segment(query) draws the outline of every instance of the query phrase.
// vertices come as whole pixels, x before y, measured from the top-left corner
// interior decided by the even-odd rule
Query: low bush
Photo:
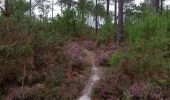
[[[115,54],[112,54],[112,56],[110,60],[110,63],[113,69],[112,69],[111,73],[106,75],[106,77],[101,80],[99,85],[94,92],[94,98],[100,97],[97,99],[125,99],[132,100],[136,99],[149,100],[154,99],[158,100],[163,99],[168,99],[170,98],[167,93],[170,93],[170,86],[169,82],[170,78],[170,72],[168,67],[170,58],[164,58],[164,48],[166,48],[167,40],[165,39],[162,41],[157,42],[157,38],[155,38],[151,40],[146,40],[139,42],[135,42],[137,43],[131,47],[128,51]]]
[[[170,96],[167,94],[170,93],[170,86],[169,82],[170,78],[169,64],[170,58],[168,55],[168,50],[169,52],[168,45],[170,40],[169,37],[167,30],[167,22],[165,16],[161,16],[151,13],[143,12],[147,15],[144,17],[139,18],[132,23],[130,24],[124,25],[129,28],[125,29],[126,33],[127,31],[128,39],[128,49],[125,51],[121,51],[116,54],[112,54],[111,59],[110,57],[111,70],[100,82],[100,83],[97,87],[94,92],[94,98],[96,98],[100,100],[106,99],[113,99],[118,100],[116,99],[135,100],[162,100],[160,99],[166,100],[170,99]],[[130,26],[127,25],[132,25]]]
[[[80,44],[83,48],[91,51],[96,49],[97,47],[97,45],[92,41],[86,40],[82,40],[84,41],[76,41],[80,43]]]
[[[96,53],[96,60],[95,61],[96,65],[107,65],[108,67],[109,63],[109,60],[112,55],[112,54],[116,52],[118,48],[115,44],[109,44],[111,45],[103,46],[102,45],[95,51]]]
[[[110,40],[114,40],[115,39],[115,35],[116,31],[114,30],[115,26],[116,25],[112,24],[109,20],[109,22],[107,22],[101,27],[100,31],[97,35],[96,40],[97,44],[98,42],[99,44],[108,42]]]
[[[117,52],[113,54],[112,55],[110,59],[109,64],[116,67],[118,63],[119,65],[120,61],[120,59],[121,61],[124,55],[120,52]]]
[[[80,45],[74,42],[70,43],[68,43],[64,48],[64,53],[66,58],[69,62],[70,65],[74,67],[78,67],[77,68],[83,65],[84,63],[85,65],[83,57],[85,54],[84,54],[82,49]]]
[[[125,26],[125,32],[128,37],[129,42],[133,44],[133,43],[142,39],[150,40],[151,39],[154,37],[160,37],[165,36],[165,35],[167,32],[168,24],[166,20],[167,20],[166,16],[160,16],[150,11],[150,9],[145,9],[141,14],[141,16],[136,18],[135,20],[131,21],[126,21]]]

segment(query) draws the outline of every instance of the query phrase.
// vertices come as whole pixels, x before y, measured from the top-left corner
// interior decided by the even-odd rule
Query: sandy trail
[[[99,80],[100,80],[101,76],[101,68],[99,68],[99,67],[95,65],[95,53],[94,53],[91,51],[89,51],[85,49],[82,50],[86,53],[87,57],[86,59],[91,66],[92,66],[91,69],[91,75],[82,93],[82,94],[78,100],[91,100],[91,95],[94,87]]]

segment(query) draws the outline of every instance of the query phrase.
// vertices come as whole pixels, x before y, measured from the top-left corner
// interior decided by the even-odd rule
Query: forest
[[[143,0],[140,4],[138,0],[0,0],[0,100],[170,100],[170,5],[167,4],[168,0]]]

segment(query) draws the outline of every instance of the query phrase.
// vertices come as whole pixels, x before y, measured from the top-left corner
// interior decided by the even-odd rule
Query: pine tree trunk
[[[123,19],[124,21],[123,14],[123,8],[124,0],[118,0],[119,8],[118,22],[118,30],[117,41],[119,45],[121,41],[122,42],[124,38],[124,24],[123,26],[124,22]]]
[[[160,10],[159,4],[159,0],[156,0],[155,3],[156,8],[155,8],[157,13],[159,13],[159,8]]]
[[[164,14],[163,13],[163,0],[161,0],[160,9],[160,15]]]
[[[96,19],[95,23],[96,21],[95,26],[96,29],[95,30],[97,36],[98,30],[98,9],[97,4],[98,6],[98,0],[96,0],[96,12],[95,10],[96,16],[94,17],[96,17],[95,21]]]
[[[10,7],[9,0],[5,0],[5,17],[10,17]]]
[[[106,20],[108,20],[109,16],[109,10],[110,4],[110,0],[107,0],[107,4],[106,15]]]
[[[30,19],[32,15],[32,0],[30,0]]]
[[[117,0],[115,0],[115,8],[114,17],[115,29],[115,35],[116,33],[115,37],[115,41],[116,41],[117,33]]]
[[[71,9],[72,2],[73,1],[69,0],[68,5],[68,9]]]
[[[4,6],[5,4],[4,9],[4,18],[5,16],[4,23],[4,27],[5,31],[4,29],[5,33],[9,34],[7,33],[11,33],[12,29],[11,20],[10,22],[11,10],[10,1],[9,0],[5,0],[5,2]]]
[[[53,14],[54,10],[54,0],[52,0],[52,21],[54,16],[53,17],[54,12]]]
[[[157,13],[159,12],[159,0],[151,0],[151,5],[153,10]]]

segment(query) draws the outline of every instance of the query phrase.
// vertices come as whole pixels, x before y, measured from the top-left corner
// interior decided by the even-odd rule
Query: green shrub
[[[68,35],[72,35],[75,34],[76,30],[76,20],[77,18],[76,13],[74,9],[68,9],[63,12],[63,16],[57,16],[57,18],[58,19],[54,20],[54,24],[58,30],[58,32],[63,33]]]
[[[27,57],[33,54],[33,47],[31,45],[28,45],[20,47],[17,51],[18,52],[18,56],[22,56]]]
[[[112,55],[110,59],[109,64],[115,67],[117,67],[117,66],[124,57],[124,54],[122,52],[118,52],[113,54]]]
[[[143,15],[142,17],[136,18],[133,22],[127,21],[125,24],[125,31],[128,36],[129,42],[132,43],[138,41],[142,39],[144,39],[148,40],[154,37],[154,38],[157,37],[161,38],[161,37],[165,36],[165,35],[167,32],[167,18],[164,16],[160,16],[151,12],[152,11],[147,10],[142,13]]]
[[[116,33],[115,29],[115,25],[111,23],[113,22],[109,21],[107,22],[105,22],[105,23],[101,28],[100,32],[97,34],[96,41],[99,43],[107,42],[108,40],[113,39],[114,41],[115,33]]]

